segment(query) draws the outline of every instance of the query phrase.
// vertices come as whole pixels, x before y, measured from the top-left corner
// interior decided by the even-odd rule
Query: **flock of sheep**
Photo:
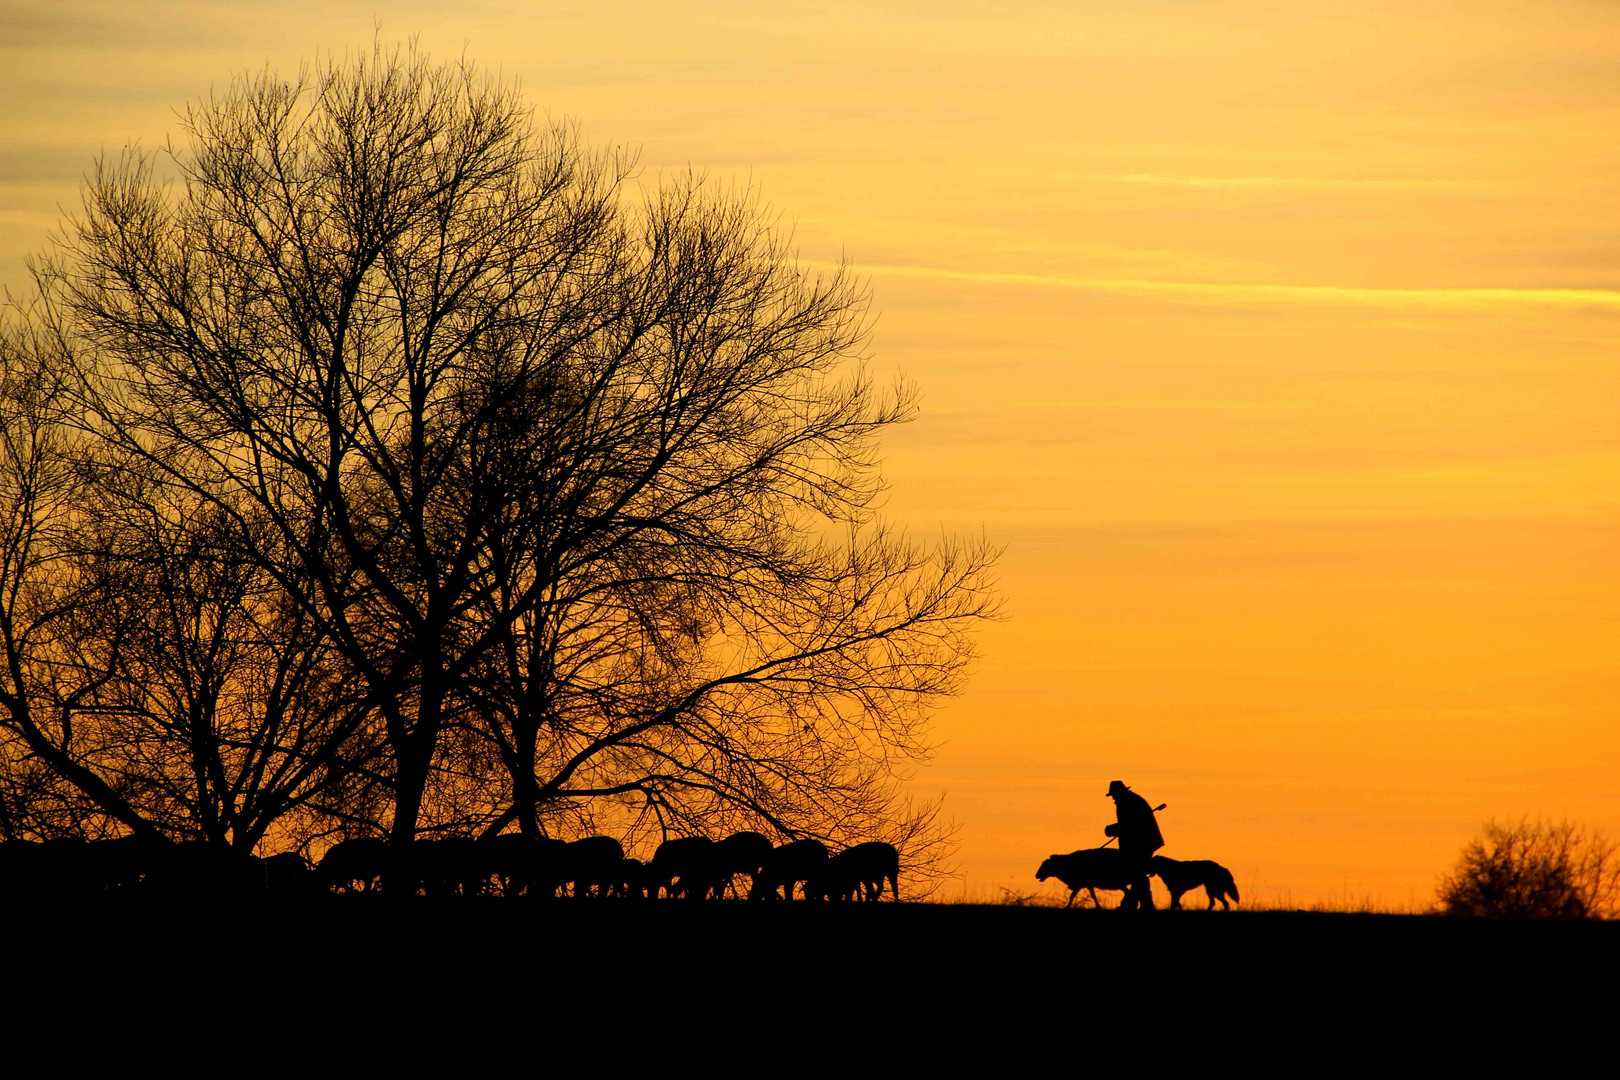
[[[819,840],[805,839],[777,845],[758,832],[738,832],[717,841],[701,836],[666,839],[647,863],[626,856],[618,839],[597,835],[569,842],[511,834],[475,839],[467,837],[422,840],[401,849],[374,838],[348,839],[333,845],[314,867],[295,852],[260,858],[205,844],[173,844],[130,837],[90,842],[78,840],[0,842],[0,888],[11,894],[78,895],[111,891],[293,895],[314,892],[406,891],[436,896],[491,894],[536,897],[705,898],[739,894],[737,879],[746,875],[749,899],[792,898],[796,890],[810,900],[878,900],[887,884],[898,901],[899,852],[889,843],[865,842],[832,854]]]
[[[898,851],[882,841],[862,843],[831,855],[821,840],[801,839],[777,846],[758,832],[737,832],[717,841],[700,835],[664,840],[647,863],[625,855],[621,844],[610,836],[592,836],[570,842],[508,834],[479,839],[453,838],[413,844],[411,875],[427,895],[471,895],[493,890],[503,895],[647,898],[667,897],[720,898],[745,875],[750,899],[792,898],[798,888],[807,899],[878,899],[887,883],[898,901]],[[334,891],[359,891],[388,885],[390,870],[397,862],[390,848],[379,840],[357,839],[340,842],[327,852],[314,873],[325,888]]]

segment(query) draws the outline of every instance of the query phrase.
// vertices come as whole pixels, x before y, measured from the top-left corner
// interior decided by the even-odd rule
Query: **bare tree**
[[[1453,915],[1502,918],[1611,918],[1620,912],[1620,861],[1614,845],[1602,833],[1567,822],[1553,823],[1524,819],[1516,823],[1487,822],[1481,836],[1467,844],[1453,873],[1442,880],[1438,894],[1443,911]]]
[[[871,505],[878,491],[877,436],[911,411],[908,392],[881,399],[856,368],[835,382],[859,336],[859,299],[842,280],[806,281],[748,205],[710,199],[684,181],[664,189],[643,215],[634,287],[651,299],[569,407],[582,412],[612,406],[612,424],[501,425],[529,433],[520,451],[501,455],[542,479],[531,494],[546,504],[523,516],[523,535],[492,530],[501,583],[472,613],[495,645],[473,670],[474,701],[514,778],[514,802],[495,820],[588,813],[593,827],[611,810],[620,827],[695,830],[766,824],[782,834],[865,840],[917,817],[897,812],[894,769],[928,753],[924,722],[930,705],[952,691],[970,649],[965,630],[989,611],[983,546],[916,547],[872,524]]]
[[[73,465],[74,439],[65,418],[60,344],[28,309],[0,312],[0,517],[0,741],[5,761],[7,835],[95,834],[111,825],[154,837],[157,829],[132,805],[121,785],[98,767],[103,747],[87,717],[90,699],[111,677],[131,612],[112,603],[98,606],[104,621],[92,627],[86,615],[93,599],[88,581],[75,564],[75,527],[85,484]]]
[[[904,815],[895,781],[928,752],[927,711],[959,685],[974,621],[994,614],[985,544],[921,546],[891,534],[876,518],[879,435],[915,411],[910,388],[880,393],[859,363],[866,297],[849,274],[807,275],[751,201],[712,195],[688,177],[632,199],[625,159],[587,152],[566,126],[537,127],[515,91],[465,62],[437,67],[412,49],[305,69],[292,83],[264,73],[186,111],[189,145],[164,154],[180,182],[161,184],[152,154],[102,162],[86,190],[84,212],[35,274],[84,440],[209,525],[219,565],[347,666],[387,748],[388,828],[397,843],[433,828],[542,831],[615,818],[629,828],[711,828],[742,820],[830,838],[927,831],[930,813]]]
[[[375,757],[368,701],[349,668],[314,624],[262,571],[235,553],[216,507],[192,500],[176,506],[168,497],[182,492],[132,482],[129,472],[115,472],[94,486],[99,502],[80,536],[96,541],[81,561],[100,584],[95,602],[133,606],[141,615],[126,629],[111,676],[90,696],[92,721],[107,733],[104,759],[146,817],[163,825],[167,833],[252,850],[286,815],[309,804],[322,805]]]
[[[318,799],[365,756],[365,706],[307,617],[222,544],[217,509],[205,503],[176,504],[170,497],[185,492],[144,484],[129,460],[100,455],[65,419],[60,342],[39,332],[39,322],[13,310],[0,340],[0,508],[6,523],[0,578],[0,638],[7,662],[0,692],[6,834],[94,836],[114,832],[206,840],[251,850],[286,813]]]

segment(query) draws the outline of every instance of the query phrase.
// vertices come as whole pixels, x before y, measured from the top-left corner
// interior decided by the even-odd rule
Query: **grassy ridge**
[[[471,1054],[505,1038],[530,1055],[586,1042],[616,1074],[721,1040],[730,1059],[801,1077],[801,1054],[843,1048],[844,1033],[859,1029],[873,1056],[853,1071],[910,1075],[914,1064],[954,1076],[969,1053],[1073,1067],[1077,1045],[1087,1064],[1138,1068],[1167,1054],[1215,1047],[1224,1062],[1314,1073],[1376,1040],[1451,1038],[1471,1029],[1521,1039],[1528,1015],[1565,1027],[1611,999],[1590,991],[1591,975],[1620,968],[1620,923],[1465,923],[1432,916],[1259,912],[1123,912],[962,904],[504,902],[499,899],[390,901],[381,896],[336,896],[292,906],[158,906],[117,902],[5,910],[7,979],[0,991],[17,1031],[70,1001],[142,1016],[142,1025],[195,1033],[203,1017],[223,1039],[257,1038],[268,1027],[346,1042],[365,1066],[382,1030],[405,1028],[407,1050],[450,1044]]]

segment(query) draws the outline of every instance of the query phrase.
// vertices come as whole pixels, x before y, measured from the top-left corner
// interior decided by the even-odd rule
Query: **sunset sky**
[[[520,81],[538,109],[577,121],[591,143],[639,146],[647,174],[690,166],[769,201],[811,264],[850,259],[873,288],[873,364],[921,383],[923,416],[888,442],[889,515],[921,535],[980,530],[1007,548],[1000,570],[1009,619],[988,629],[970,689],[937,717],[940,753],[915,781],[960,823],[961,893],[1032,892],[1043,856],[1101,842],[1114,777],[1161,803],[1167,855],[1228,864],[1247,900],[1425,906],[1465,840],[1489,817],[1564,816],[1620,834],[1620,12],[1609,0],[1447,4],[1266,0],[1101,0],[1091,3],[223,3],[5,2],[0,19],[0,283],[15,290],[98,152],[179,135],[175,110],[246,69],[293,71],[301,58],[415,35],[436,58],[467,55]]]

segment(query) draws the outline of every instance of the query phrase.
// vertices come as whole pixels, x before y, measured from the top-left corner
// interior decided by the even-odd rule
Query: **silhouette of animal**
[[[142,887],[147,875],[151,873],[156,862],[162,858],[167,844],[162,840],[132,835],[98,841],[89,845],[88,853],[91,857],[99,889],[129,891]]]
[[[35,890],[43,860],[39,842],[23,839],[14,839],[0,842],[0,895],[7,897],[31,893]]]
[[[724,875],[723,886],[733,886],[736,874],[748,874],[751,890],[762,866],[773,850],[770,840],[762,834],[752,831],[743,831],[729,835],[715,844],[716,872]]]
[[[843,857],[843,852],[833,855],[803,883],[804,899],[838,901],[860,899],[862,895],[862,884],[858,875]]]
[[[374,888],[388,869],[389,848],[381,838],[363,837],[343,840],[332,846],[323,856],[317,868],[317,877],[328,891],[368,891]]]
[[[273,897],[290,897],[302,895],[310,891],[314,878],[309,864],[299,853],[289,851],[268,856],[261,860],[265,877],[265,891]]]
[[[650,876],[648,869],[638,858],[624,858],[620,864],[610,894],[621,898],[642,899],[647,896]]]
[[[455,891],[464,896],[482,895],[490,877],[480,849],[475,838],[470,836],[451,836],[440,840],[438,846],[440,857],[439,870],[446,880],[447,891]]]
[[[1232,873],[1224,867],[1212,861],[1180,861],[1156,855],[1151,862],[1151,872],[1163,881],[1171,894],[1171,909],[1180,909],[1181,895],[1195,888],[1203,887],[1209,902],[1208,910],[1212,910],[1218,900],[1225,910],[1231,910],[1227,898],[1236,903],[1240,899]]]
[[[750,890],[750,899],[774,899],[779,891],[788,900],[792,899],[795,886],[814,877],[828,859],[827,849],[821,841],[813,839],[802,839],[776,847],[765,858]]]
[[[723,885],[716,851],[717,843],[706,837],[697,836],[669,839],[660,844],[648,866],[648,895],[655,898],[661,888],[670,896],[683,896],[690,899],[702,899]]]
[[[176,897],[232,897],[263,893],[265,877],[261,859],[223,844],[206,841],[183,841],[179,843],[155,845],[149,852],[153,857],[144,875],[143,888],[161,895]]]
[[[1053,854],[1041,863],[1036,875],[1039,882],[1056,877],[1072,890],[1065,908],[1072,905],[1080,889],[1087,889],[1094,904],[1099,905],[1095,889],[1126,892],[1133,882],[1132,863],[1120,850],[1108,848],[1079,849],[1069,854]]]
[[[525,890],[525,895],[541,898],[554,898],[559,890],[564,888],[569,880],[567,862],[565,855],[567,842],[554,838],[544,837],[538,840],[534,853],[529,882]]]
[[[37,865],[34,887],[36,894],[49,897],[78,895],[90,888],[89,844],[81,837],[55,837],[42,840],[34,851]]]
[[[805,883],[804,890],[806,898],[834,900],[855,899],[876,900],[881,898],[885,880],[892,885],[894,898],[898,903],[898,851],[890,844],[875,841],[858,844],[827,859],[824,865]]]
[[[538,839],[518,832],[482,836],[477,839],[479,871],[495,881],[501,895],[511,898],[520,895],[533,879],[540,859],[541,843]]]
[[[407,883],[413,877],[428,896],[479,895],[488,876],[487,872],[481,872],[482,852],[475,840],[467,836],[448,836],[414,841],[408,848],[409,873],[401,875]],[[403,871],[402,860],[396,859],[396,869]]]
[[[620,879],[624,857],[623,849],[618,840],[607,836],[592,836],[569,842],[563,849],[561,855],[562,870],[560,875],[564,883],[571,882],[574,886],[574,897],[581,897],[591,895],[606,896]]]
[[[803,883],[803,895],[806,900],[817,901],[845,901],[860,898],[860,884],[857,879],[845,872],[845,868],[834,865],[837,858],[836,854],[829,858],[826,865]]]
[[[18,839],[0,844],[0,877],[6,894],[51,899],[79,894],[95,888],[88,866],[90,845],[78,838],[52,838],[41,841]]]
[[[857,863],[868,901],[882,899],[884,881],[887,877],[895,903],[899,901],[898,883],[899,853],[894,846],[885,842],[872,841],[859,844],[844,853]]]
[[[67,897],[117,890],[124,893],[141,887],[145,878],[172,845],[158,839],[127,836],[86,842],[75,837],[37,841],[18,839],[0,843],[0,896],[23,895],[38,897]]]
[[[48,897],[84,895],[112,890],[129,891],[142,887],[145,876],[154,869],[172,846],[164,840],[148,837],[128,836],[89,841],[76,837],[54,838],[41,842],[21,839],[0,842],[0,896],[14,894]]]

